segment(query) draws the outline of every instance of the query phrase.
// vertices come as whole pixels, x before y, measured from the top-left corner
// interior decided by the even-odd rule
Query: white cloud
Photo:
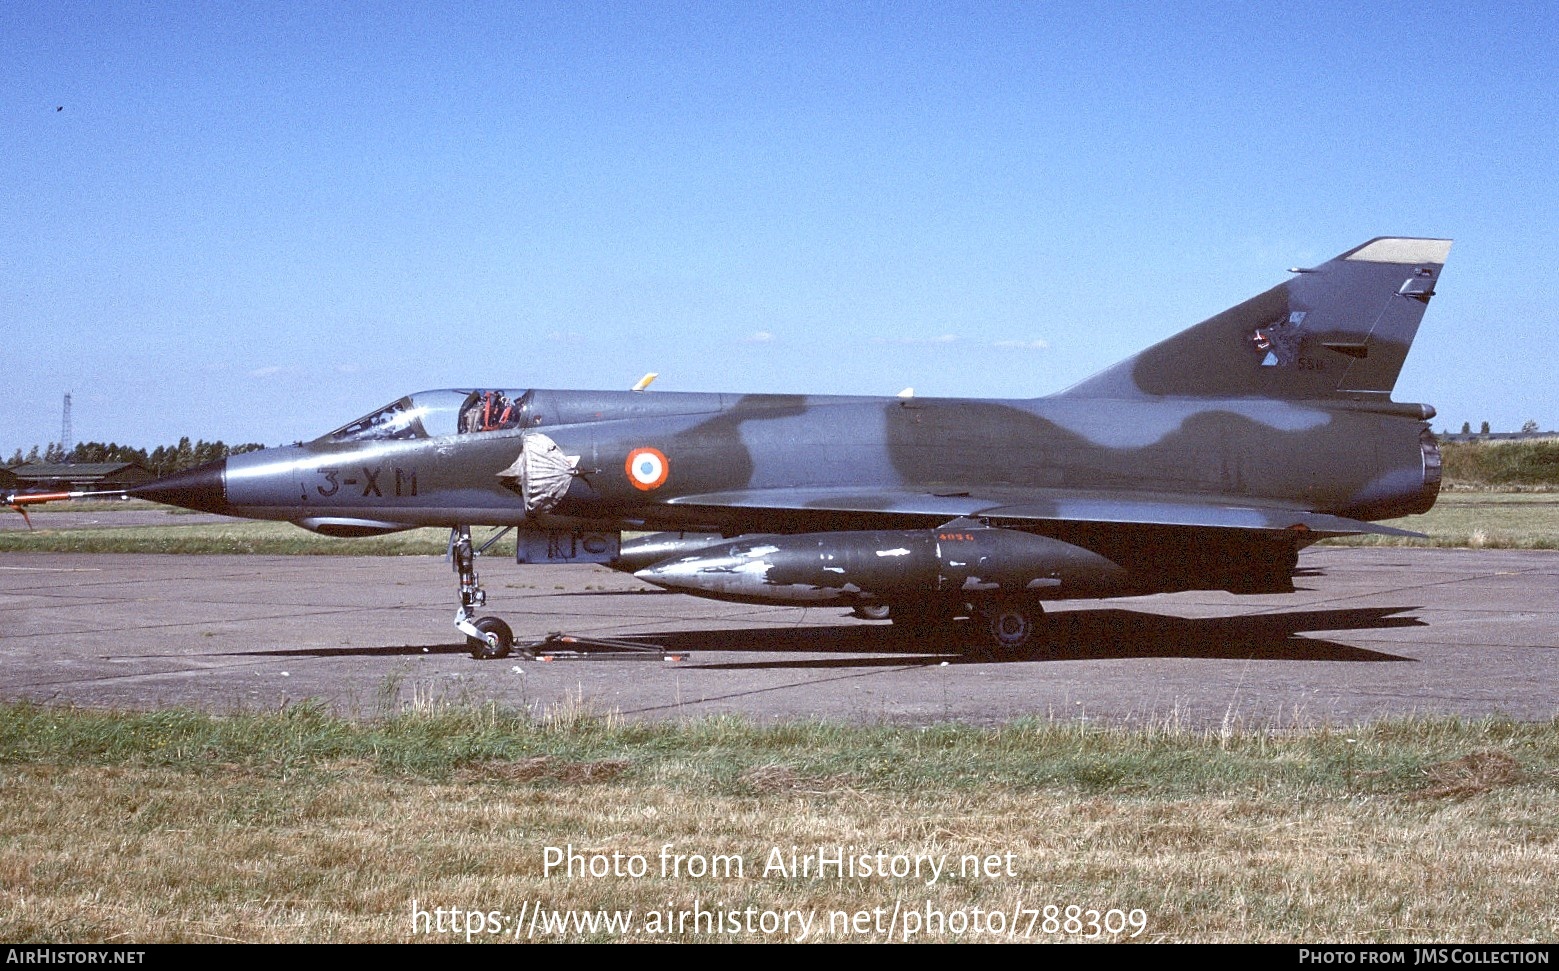
[[[931,337],[902,337],[890,338],[878,337],[873,339],[873,343],[911,346],[924,345],[942,345],[955,343],[959,340],[958,336],[953,334],[945,334]]]
[[[760,330],[750,335],[746,341],[750,343],[763,343],[772,342],[775,338],[771,332]]]
[[[1007,349],[1021,349],[1044,350],[1050,347],[1048,341],[1040,339],[1026,341],[1020,340],[1003,340],[994,342],[993,347]]]
[[[282,373],[285,369],[280,366],[267,366],[249,371],[250,376],[257,377],[267,377]]]

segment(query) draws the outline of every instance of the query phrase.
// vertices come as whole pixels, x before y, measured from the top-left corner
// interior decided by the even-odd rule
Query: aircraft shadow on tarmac
[[[394,657],[432,655],[470,655],[471,649],[467,645],[450,643],[433,645],[388,645],[384,646],[332,648],[320,647],[255,651],[237,651],[216,653],[209,656],[236,657],[330,658],[359,657]]]
[[[879,654],[872,658],[826,658],[699,664],[696,652],[689,667],[723,669],[900,666],[907,664],[1018,663],[1040,661],[1140,658],[1178,658],[1380,662],[1402,662],[1412,658],[1299,635],[1311,631],[1369,630],[1425,626],[1417,617],[1400,615],[1420,608],[1408,607],[1303,611],[1230,617],[1188,619],[1123,609],[1077,610],[1047,614],[1047,634],[1042,642],[1008,656],[998,656],[980,647],[966,647],[976,633],[966,625],[941,638],[908,638],[888,625],[860,625],[769,630],[746,629],[673,633],[633,638],[662,645],[671,651],[797,654]]]
[[[625,637],[630,641],[693,655],[683,668],[731,669],[856,667],[1140,658],[1177,658],[1371,662],[1408,662],[1408,657],[1300,635],[1318,631],[1371,630],[1425,626],[1416,616],[1401,616],[1421,608],[1406,606],[1303,611],[1190,619],[1123,609],[1088,609],[1047,613],[1047,632],[1043,640],[1023,651],[1000,657],[979,646],[972,621],[961,623],[942,636],[915,637],[886,624],[851,624],[782,628],[745,628],[666,632]],[[398,645],[233,652],[242,656],[311,657],[387,657],[466,654],[470,649],[463,643],[432,645]],[[778,655],[853,655],[849,657],[699,663],[698,657],[711,652]]]

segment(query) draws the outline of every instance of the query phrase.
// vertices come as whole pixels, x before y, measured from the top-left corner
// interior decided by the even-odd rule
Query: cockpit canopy
[[[528,415],[531,396],[530,390],[471,389],[448,389],[420,392],[397,400],[322,437],[319,441],[339,443],[385,440],[405,440],[489,432],[534,425]]]

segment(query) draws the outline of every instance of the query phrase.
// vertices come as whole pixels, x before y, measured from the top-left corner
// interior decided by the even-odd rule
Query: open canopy
[[[377,440],[406,440],[495,431],[526,426],[530,392],[526,390],[474,389],[447,389],[420,392],[399,399],[322,437],[320,441],[341,443]]]

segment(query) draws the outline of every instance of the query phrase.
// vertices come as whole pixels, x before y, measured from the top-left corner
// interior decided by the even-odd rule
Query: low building
[[[140,463],[30,463],[10,468],[10,472],[17,481],[16,488],[22,491],[108,491],[128,488],[154,479],[155,475],[139,464]]]

